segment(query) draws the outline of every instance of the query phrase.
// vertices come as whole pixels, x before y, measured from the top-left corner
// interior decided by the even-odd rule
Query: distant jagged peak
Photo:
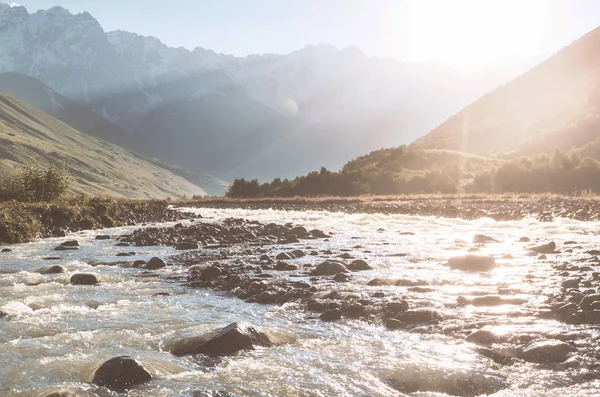
[[[117,45],[125,43],[132,43],[136,42],[139,43],[151,44],[157,46],[168,47],[159,39],[153,36],[146,36],[131,32],[122,30],[115,30],[106,33],[106,35],[109,40],[113,45]]]

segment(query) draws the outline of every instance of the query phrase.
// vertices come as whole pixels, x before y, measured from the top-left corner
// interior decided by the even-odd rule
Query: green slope
[[[0,175],[4,177],[10,175],[21,164],[34,163],[45,165],[60,163],[72,175],[74,182],[71,192],[98,195],[102,194],[138,198],[155,198],[178,197],[197,195],[222,193],[225,182],[206,176],[211,192],[206,191],[167,169],[158,162],[141,157],[118,146],[78,131],[55,119],[43,112],[9,95],[0,93]]]

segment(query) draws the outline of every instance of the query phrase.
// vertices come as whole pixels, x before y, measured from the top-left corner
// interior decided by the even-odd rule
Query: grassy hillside
[[[579,148],[596,139],[600,134],[600,27],[561,50],[545,62],[468,106],[415,143],[422,148],[449,149],[478,154],[519,156],[540,153],[552,153],[556,147],[566,151]]]
[[[139,198],[155,198],[178,197],[207,194],[204,190],[155,162],[146,160],[118,146],[78,131],[55,119],[47,114],[24,103],[9,95],[0,93],[0,175],[4,176],[11,175],[21,164],[34,163],[41,165],[61,164],[73,178],[72,192],[99,195],[105,194],[115,196]]]
[[[77,130],[120,145],[126,142],[127,136],[125,132],[95,112],[87,106],[59,94],[40,81],[32,77],[16,73],[9,72],[0,74],[0,91],[10,95],[44,112]]]

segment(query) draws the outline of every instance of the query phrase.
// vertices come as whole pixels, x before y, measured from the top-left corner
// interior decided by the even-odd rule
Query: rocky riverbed
[[[0,257],[0,322],[6,331],[0,336],[0,391],[12,396],[59,396],[58,390],[73,395],[106,396],[125,390],[136,396],[250,396],[269,395],[528,396],[597,395],[600,391],[600,268],[597,223],[558,218],[548,223],[529,218],[517,221],[469,220],[397,215],[189,208],[183,221],[76,234],[65,239],[13,246]]]
[[[229,199],[221,198],[187,202],[180,205],[202,208],[266,210],[271,209],[285,211],[318,211],[339,212],[349,214],[375,214],[398,215],[431,216],[474,220],[482,218],[489,218],[500,221],[517,220],[529,217],[549,223],[556,218],[566,218],[584,221],[600,221],[600,199],[590,198],[551,196],[520,196],[447,197],[434,195],[425,197],[415,196],[407,196],[403,198],[381,196],[373,198],[284,198],[246,199]]]

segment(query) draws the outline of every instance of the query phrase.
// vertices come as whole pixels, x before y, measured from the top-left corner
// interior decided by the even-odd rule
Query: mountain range
[[[201,48],[191,50],[169,47],[157,39],[123,31],[106,32],[89,13],[73,14],[60,7],[30,13],[23,7],[0,4],[0,73],[16,73],[38,79],[37,89],[48,92],[44,85],[54,91],[49,101],[38,105],[33,81],[25,88],[29,93],[10,91],[15,95],[75,128],[142,154],[228,179],[239,176],[265,178],[294,176],[313,169],[315,163],[334,169],[342,166],[346,160],[371,150],[409,142],[427,132],[464,106],[524,69],[523,65],[477,73],[464,71],[435,62],[408,64],[392,59],[371,58],[355,48],[337,49],[327,45],[310,46],[286,55],[267,54],[236,57]]]

